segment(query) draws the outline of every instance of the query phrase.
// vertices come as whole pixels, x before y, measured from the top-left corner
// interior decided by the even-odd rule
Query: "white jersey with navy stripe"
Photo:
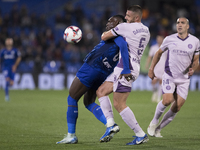
[[[191,64],[193,60],[194,55],[199,55],[199,40],[194,36],[190,34],[184,39],[182,39],[178,37],[178,33],[177,33],[166,37],[160,47],[161,50],[164,51],[168,50],[168,54],[167,59],[165,65],[165,71],[166,73],[174,78],[184,79],[188,79],[188,75],[186,71],[185,73],[186,70]]]

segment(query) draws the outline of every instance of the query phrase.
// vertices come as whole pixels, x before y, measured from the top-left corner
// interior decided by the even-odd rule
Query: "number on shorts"
[[[168,84],[169,84],[169,79],[165,79],[167,80],[163,80],[163,85]]]

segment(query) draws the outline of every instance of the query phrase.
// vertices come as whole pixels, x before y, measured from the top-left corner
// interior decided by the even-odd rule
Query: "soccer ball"
[[[71,43],[75,44],[79,42],[81,40],[82,36],[82,32],[80,28],[76,26],[70,26],[65,29],[63,37],[65,41],[69,42],[67,43]]]

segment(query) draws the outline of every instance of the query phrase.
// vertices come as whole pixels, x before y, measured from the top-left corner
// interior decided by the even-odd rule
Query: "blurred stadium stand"
[[[0,0],[0,49],[4,48],[4,41],[7,36],[13,37],[15,43],[15,47],[21,51],[22,55],[22,61],[17,70],[20,73],[30,72],[33,73],[47,72],[52,73],[58,72],[71,73],[75,73],[80,67],[86,54],[92,50],[95,45],[99,42],[101,33],[105,30],[105,25],[110,16],[116,14],[120,14],[124,15],[128,6],[132,4],[140,4],[143,8],[143,23],[148,26],[149,26],[151,34],[151,38],[149,46],[155,43],[155,38],[157,34],[162,34],[165,36],[175,32],[175,22],[178,16],[186,16],[190,21],[190,32],[199,38],[200,38],[200,0],[155,0],[150,2],[149,0],[108,0],[57,0],[59,1],[51,0]],[[71,25],[75,25],[80,27],[83,32],[83,38],[78,44],[74,45],[66,43],[62,38],[64,29]],[[144,62],[148,53],[148,49],[147,49],[142,59]],[[143,72],[147,71],[141,68]]]

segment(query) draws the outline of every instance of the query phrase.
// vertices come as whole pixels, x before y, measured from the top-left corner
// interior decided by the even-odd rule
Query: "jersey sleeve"
[[[195,55],[199,55],[200,53],[200,41],[198,41],[197,46],[197,48],[195,52]]]
[[[123,62],[123,72],[122,70],[121,74],[129,74],[130,72],[129,61],[129,57],[127,43],[123,38],[124,37],[119,36],[118,37],[114,39],[114,41],[118,46],[120,50]]]
[[[166,37],[163,41],[160,47],[160,48],[162,51],[166,51],[168,48],[168,37]]]
[[[123,24],[125,23],[120,23],[122,24],[118,24],[115,28],[111,29],[112,34],[115,36],[123,35],[122,34],[125,28],[123,28]]]

